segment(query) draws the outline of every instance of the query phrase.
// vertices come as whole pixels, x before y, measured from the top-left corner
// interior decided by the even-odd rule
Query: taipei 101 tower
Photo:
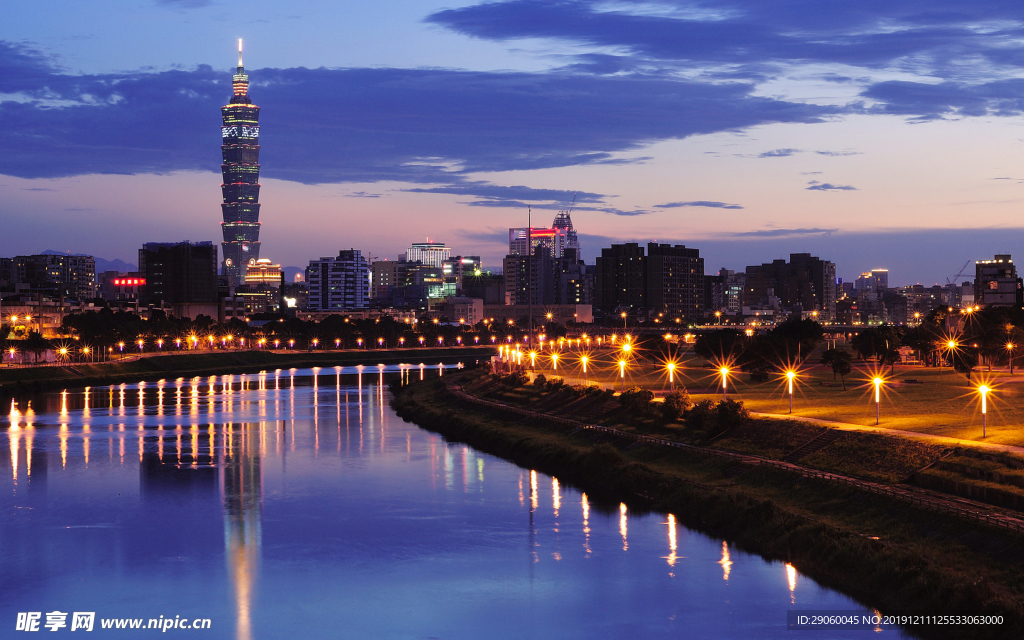
[[[238,40],[238,66],[232,80],[233,95],[229,103],[221,108],[223,121],[222,131],[223,181],[222,187],[223,274],[230,276],[235,283],[243,281],[248,265],[255,264],[260,252],[259,191],[259,107],[253,104],[248,95],[248,77],[245,73],[242,60],[242,39]]]

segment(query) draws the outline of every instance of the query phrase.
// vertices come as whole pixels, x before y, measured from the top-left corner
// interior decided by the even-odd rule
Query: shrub
[[[721,430],[725,430],[740,426],[749,418],[749,412],[744,405],[742,401],[728,400],[724,400],[719,402],[716,408],[717,420],[717,425]]]
[[[533,385],[539,387],[546,385],[547,381],[545,374],[539,374],[534,378]]]
[[[633,387],[623,392],[620,396],[619,401],[623,408],[636,414],[641,416],[646,415],[651,411],[651,406],[654,396],[653,392],[637,387]]]
[[[525,385],[528,379],[525,373],[521,372],[514,372],[501,377],[501,383],[507,386],[515,388]]]
[[[666,423],[676,422],[689,410],[692,405],[688,392],[684,389],[680,390],[675,390],[665,397],[665,400],[661,407],[662,420]]]
[[[706,430],[714,426],[715,420],[715,411],[714,400],[706,399],[698,402],[694,405],[686,412],[684,422],[687,428],[695,430]]]

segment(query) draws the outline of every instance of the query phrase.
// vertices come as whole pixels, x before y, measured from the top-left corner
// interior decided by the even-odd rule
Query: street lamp
[[[625,359],[619,359],[618,363],[620,370],[621,386],[621,390],[624,391],[625,373],[625,369],[627,364]]]
[[[981,396],[981,409],[983,421],[983,440],[987,435],[986,433],[987,429],[987,395],[993,390],[986,385],[980,385],[977,390]]]
[[[670,388],[674,393],[674,372],[676,368],[676,363],[672,362],[666,363],[666,368],[668,372],[670,384]]]
[[[1013,373],[1013,351],[1016,346],[1011,340],[1005,346],[1010,355],[1009,356],[1009,372],[1011,376]]]
[[[587,356],[582,356],[580,359],[584,376],[585,385],[588,385],[587,378],[587,366],[589,359]]]
[[[558,353],[553,353],[551,356],[552,361],[553,365],[553,370],[557,372],[558,357],[559,357]]]
[[[535,364],[536,356],[537,355],[536,351],[531,350],[529,353],[531,364],[531,369],[535,368]]]
[[[872,383],[874,384],[875,390],[874,392],[876,408],[876,425],[880,424],[879,423],[880,405],[880,390],[881,386],[884,382],[883,378],[877,376],[873,378]]]
[[[793,410],[794,381],[796,376],[796,372],[792,370],[787,370],[785,373],[788,382],[789,404],[789,413],[792,414]]]
[[[718,370],[722,377],[723,400],[727,399],[727,379],[730,371],[727,367],[723,366]]]

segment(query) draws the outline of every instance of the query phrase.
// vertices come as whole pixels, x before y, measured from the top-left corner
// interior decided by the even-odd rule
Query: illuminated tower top
[[[235,104],[240,103],[252,103],[248,96],[248,77],[244,70],[242,55],[243,43],[242,39],[238,39],[238,62],[237,69],[232,81],[233,89],[233,96],[229,103]]]

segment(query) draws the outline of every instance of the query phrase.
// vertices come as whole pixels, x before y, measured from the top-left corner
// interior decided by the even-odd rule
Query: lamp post
[[[1009,353],[1009,371],[1010,375],[1013,375],[1013,351],[1016,346],[1011,340],[1005,346],[1005,347]]]
[[[991,392],[991,388],[986,385],[980,385],[977,390],[981,396],[981,408],[983,423],[983,439],[987,437],[987,394]]]
[[[587,374],[587,366],[589,359],[587,356],[582,356],[580,359],[584,376],[584,380],[585,386],[588,385]]]
[[[796,376],[796,372],[792,370],[788,370],[785,374],[787,379],[788,384],[789,404],[789,413],[792,414],[793,410],[794,381]]]
[[[881,385],[885,382],[882,378],[877,376],[873,378],[872,383],[874,384],[875,390],[874,392],[876,408],[876,425],[880,424],[879,423],[880,409],[880,391]]]
[[[728,368],[723,366],[719,370],[722,377],[722,382],[723,400],[727,399],[727,378],[730,371]]]
[[[621,389],[624,393],[624,389],[625,373],[626,363],[625,359],[619,359],[618,364],[620,369]]]
[[[676,368],[676,364],[674,362],[670,362],[666,364],[666,368],[668,372],[670,384],[670,390],[674,392],[674,372]]]

